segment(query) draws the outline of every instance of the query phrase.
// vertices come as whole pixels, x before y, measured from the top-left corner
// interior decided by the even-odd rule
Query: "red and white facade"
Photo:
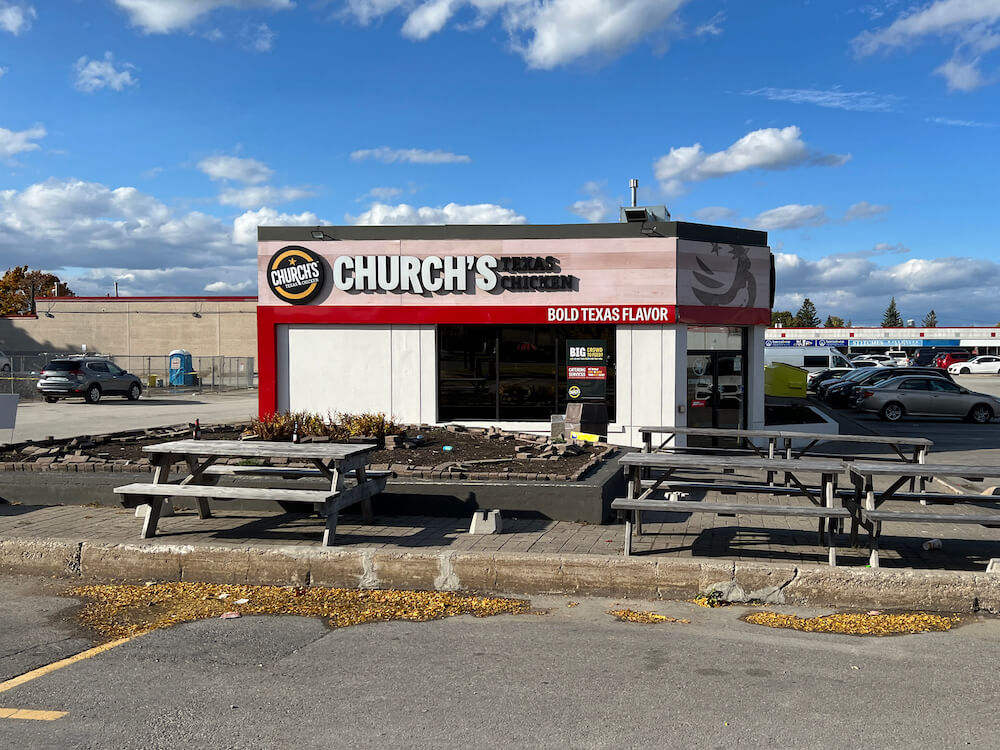
[[[639,425],[687,423],[690,400],[689,331],[697,333],[698,349],[718,329],[739,333],[743,344],[743,425],[763,424],[762,352],[765,329],[770,321],[771,257],[764,233],[665,222],[641,227],[633,224],[535,227],[261,227],[259,233],[258,361],[261,411],[383,412],[404,423],[459,422],[497,424],[514,429],[548,431],[548,420],[505,419],[503,415],[525,412],[504,407],[505,390],[516,393],[518,372],[531,382],[519,390],[537,396],[544,381],[545,347],[551,346],[558,368],[563,335],[572,337],[585,327],[611,339],[615,382],[609,440],[634,445]],[[490,326],[497,338],[496,364],[470,361],[492,357],[471,344],[464,363],[446,366],[443,338],[470,340],[479,326]],[[464,380],[473,381],[468,399],[484,399],[482,389],[498,390],[497,419],[461,418],[461,407],[448,402]],[[529,363],[503,361],[505,328],[516,329],[523,340],[512,352],[532,351]],[[557,392],[551,413],[559,406]]]

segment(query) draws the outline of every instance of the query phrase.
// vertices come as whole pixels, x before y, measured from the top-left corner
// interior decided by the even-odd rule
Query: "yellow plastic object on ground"
[[[147,376],[147,387],[154,388],[158,386],[158,376],[152,374]]]
[[[806,398],[807,370],[783,363],[773,363],[765,366],[765,395],[777,397],[791,397]]]

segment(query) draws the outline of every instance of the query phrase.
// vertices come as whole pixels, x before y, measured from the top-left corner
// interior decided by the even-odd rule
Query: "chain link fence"
[[[88,353],[88,355],[108,358],[123,369],[140,377],[147,395],[183,390],[188,391],[215,392],[257,388],[257,377],[254,369],[255,361],[254,357],[192,356],[192,366],[190,371],[186,372],[188,385],[170,386],[170,355],[125,355]],[[42,352],[38,353],[7,353],[10,362],[0,361],[0,393],[18,393],[22,401],[39,398],[35,386],[40,373],[47,362],[57,358],[71,356],[64,352]]]

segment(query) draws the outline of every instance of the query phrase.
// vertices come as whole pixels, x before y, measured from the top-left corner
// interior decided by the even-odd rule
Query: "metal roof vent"
[[[637,206],[638,179],[630,179],[631,207],[620,207],[620,223],[640,223],[662,221],[670,221],[670,215],[665,205],[649,206]]]

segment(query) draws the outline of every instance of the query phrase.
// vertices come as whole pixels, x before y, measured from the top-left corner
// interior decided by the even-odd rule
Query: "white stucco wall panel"
[[[277,350],[277,393],[279,410],[306,411],[324,414],[328,412],[383,412],[399,421],[413,423],[433,421],[436,413],[436,363],[434,326],[381,326],[291,325],[278,327]]]

